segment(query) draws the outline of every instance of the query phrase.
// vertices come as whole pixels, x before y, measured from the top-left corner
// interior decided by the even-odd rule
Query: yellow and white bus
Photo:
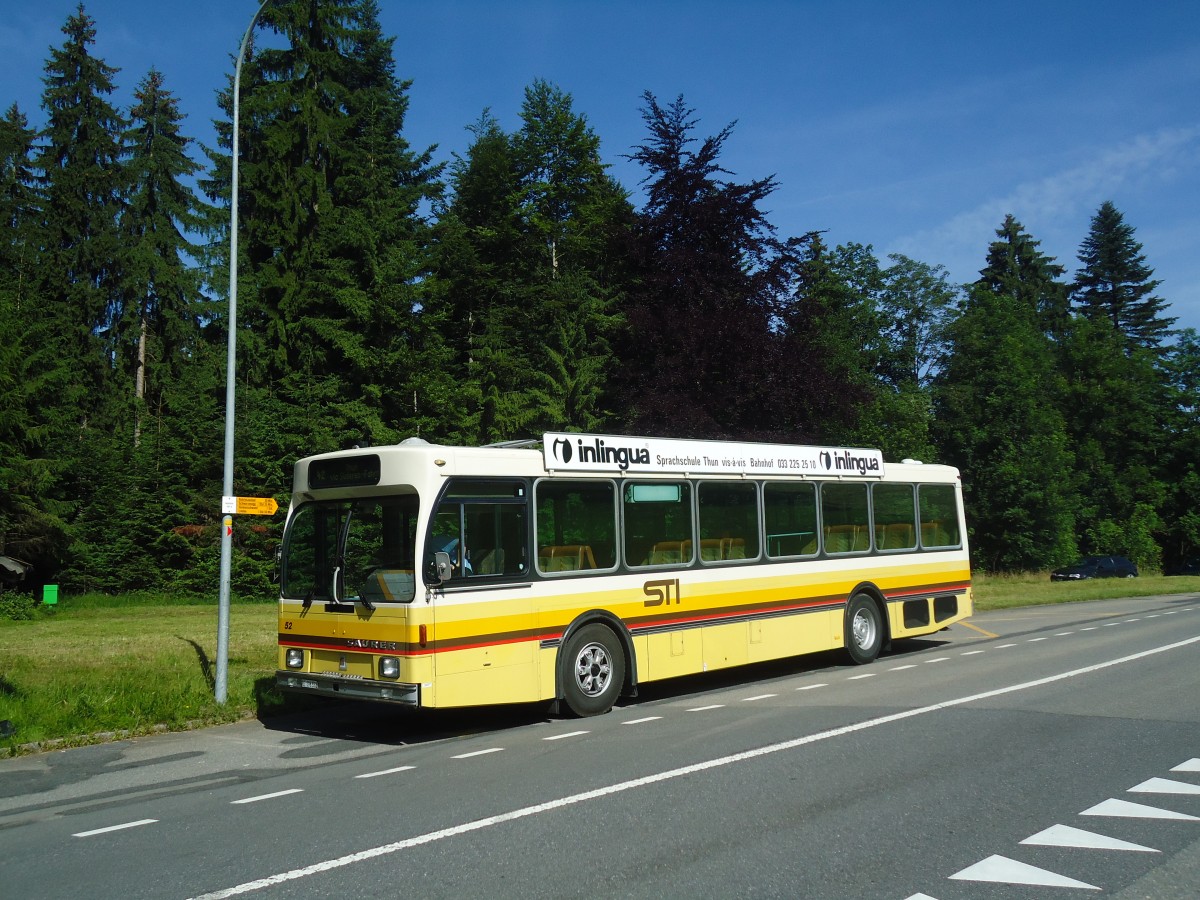
[[[954,468],[910,462],[885,464],[877,450],[555,433],[532,442],[473,448],[430,444],[420,439],[311,457],[298,461],[281,558],[278,684],[287,690],[429,707],[552,701],[581,716],[602,713],[646,682],[840,647],[853,663],[869,663],[893,639],[930,634],[972,614],[971,580],[959,476]]]

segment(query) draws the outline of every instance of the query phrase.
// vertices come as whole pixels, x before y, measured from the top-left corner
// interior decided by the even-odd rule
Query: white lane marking
[[[876,673],[867,673],[854,676],[850,676],[847,680],[859,680],[874,677]]]
[[[195,900],[220,900],[392,854],[397,852],[617,794],[832,739],[893,723],[1009,694],[1028,690],[1135,661],[1200,642],[1199,636],[1168,645],[1034,680],[961,697],[923,707],[905,710],[841,727],[653,774],[445,828],[392,843],[370,848],[198,896]]]
[[[1123,623],[1115,622],[1104,623],[1103,627],[1113,627],[1117,626]]]
[[[686,712],[692,712],[707,711],[715,709],[724,708],[725,704],[712,704],[710,705],[687,709]]]
[[[1184,795],[1200,795],[1200,785],[1156,777],[1143,782],[1129,789],[1130,793],[1179,794]]]
[[[940,663],[938,662],[948,661],[951,657],[942,657],[938,658],[935,658],[923,661],[925,664]]]
[[[1046,637],[1036,637],[1037,638],[1028,639],[1027,643],[1028,642],[1036,642],[1043,641],[1049,639]]]
[[[796,688],[797,691],[803,691],[812,690],[828,686],[828,683],[819,683],[815,684],[807,685]]]
[[[624,725],[635,725],[658,720],[662,718],[661,716],[650,716],[631,720],[621,723]]]
[[[1079,630],[1085,632],[1087,631],[1098,630],[1099,626],[1091,626],[1085,627]]]
[[[888,670],[890,671],[899,671],[916,668],[918,666],[915,664],[908,664],[894,667]]]
[[[393,774],[414,769],[416,767],[409,765],[405,765],[384,770],[361,774],[354,777],[357,779],[365,779]]]
[[[1020,842],[1020,844],[1069,848],[1158,853],[1162,851],[1156,849],[1060,824],[1056,824]]]
[[[591,733],[587,730],[579,730],[548,736],[542,739],[545,741],[554,741],[584,735]]]
[[[1147,619],[1159,617],[1159,614],[1148,614],[1143,618],[1147,618]]]
[[[125,823],[81,832],[73,834],[74,837],[88,837],[141,826],[158,822],[158,819],[144,819]]]
[[[995,649],[1004,649],[1019,646],[1015,643],[1007,643],[1009,644],[998,645]]]
[[[1175,772],[1200,772],[1200,758],[1193,758],[1169,770]]]
[[[767,694],[758,695],[746,698],[742,698],[741,702],[752,702],[777,697],[778,695],[774,693],[769,693]]]
[[[982,654],[987,651],[981,650],[973,650],[971,651],[966,651],[959,654],[962,656],[966,656]]]
[[[1001,856],[993,855],[949,877],[956,880],[977,881],[993,883],[1100,890],[1099,887]]]
[[[453,759],[467,759],[499,752],[503,752],[504,748],[495,747],[456,755],[451,757]]]
[[[1140,617],[1136,617],[1127,620],[1123,620],[1127,623],[1130,623],[1138,621],[1140,621]]]
[[[231,801],[231,805],[247,804],[280,797],[292,794],[303,792],[303,789],[289,789],[262,795]]]
[[[1066,636],[1071,635],[1075,633],[1074,631],[1065,631],[1063,632],[1057,633],[1053,636]]]
[[[1199,817],[1118,799],[1109,799],[1080,813],[1080,815],[1100,816],[1122,818],[1159,819],[1182,821],[1200,821]]]

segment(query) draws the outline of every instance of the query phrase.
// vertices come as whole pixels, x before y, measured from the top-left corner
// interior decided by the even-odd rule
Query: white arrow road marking
[[[1181,794],[1188,795],[1200,795],[1200,785],[1162,778],[1152,778],[1129,789],[1131,793]]]
[[[1200,772],[1200,758],[1194,758],[1173,768],[1169,771],[1188,772]]]
[[[1100,890],[1099,887],[1004,857],[998,855],[994,855],[949,877],[955,880],[976,881],[1009,884]]]
[[[1200,821],[1199,817],[1117,799],[1109,799],[1080,813],[1080,815],[1103,816],[1111,817],[1157,819],[1189,821]]]
[[[1146,852],[1156,853],[1162,851],[1152,848],[1060,824],[1057,824],[1020,842],[1020,844],[1087,849]]]

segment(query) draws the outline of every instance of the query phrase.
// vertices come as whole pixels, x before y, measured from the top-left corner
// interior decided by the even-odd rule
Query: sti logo
[[[553,442],[553,450],[556,458],[565,464],[569,464],[573,457],[573,449],[569,440],[561,437]]]

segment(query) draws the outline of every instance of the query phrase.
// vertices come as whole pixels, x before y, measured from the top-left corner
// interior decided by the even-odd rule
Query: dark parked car
[[[1163,575],[1200,575],[1200,557],[1186,559],[1177,565],[1167,567],[1164,571]]]
[[[1078,580],[1092,578],[1135,577],[1139,574],[1134,563],[1122,556],[1088,556],[1073,565],[1053,571],[1050,576],[1052,581]]]

